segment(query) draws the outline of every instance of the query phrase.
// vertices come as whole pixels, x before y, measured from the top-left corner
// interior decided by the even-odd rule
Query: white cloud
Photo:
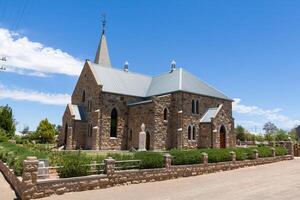
[[[6,56],[7,60],[6,64],[12,68],[11,72],[21,72],[15,69],[23,70],[21,71],[23,72],[18,74],[27,74],[27,70],[31,70],[36,72],[28,75],[37,75],[49,73],[58,73],[68,75],[77,76],[81,71],[83,65],[81,61],[73,57],[67,53],[62,51],[62,50],[49,47],[37,42],[30,41],[27,37],[21,36],[18,34],[10,31],[6,29],[0,28],[0,56]]]
[[[66,94],[52,93],[47,93],[36,91],[21,89],[10,89],[2,85],[0,85],[0,99],[11,99],[19,101],[26,101],[37,102],[43,104],[53,105],[64,106],[71,101],[71,99],[70,95]]]
[[[292,119],[289,117],[285,115],[281,114],[282,110],[283,109],[277,108],[269,110],[257,107],[258,106],[250,106],[241,104],[241,99],[237,98],[235,98],[233,104],[233,111],[240,114],[251,116],[259,116],[264,120],[263,124],[264,123],[268,121],[271,121],[278,124],[281,128],[285,128],[287,129],[294,128],[295,126],[300,124],[300,120],[296,119]],[[244,124],[251,125],[257,125],[262,124],[261,122],[251,121],[246,121],[248,122]]]

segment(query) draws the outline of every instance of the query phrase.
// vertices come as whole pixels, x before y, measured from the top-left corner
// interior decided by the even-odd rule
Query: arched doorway
[[[220,148],[226,148],[226,129],[224,125],[222,125],[220,129]]]
[[[146,133],[146,149],[147,151],[150,150],[150,134],[148,130]]]
[[[68,132],[68,125],[66,122],[64,132],[64,149],[66,149],[67,142]]]

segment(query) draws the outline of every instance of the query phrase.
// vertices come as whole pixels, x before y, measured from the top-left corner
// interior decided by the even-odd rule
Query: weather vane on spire
[[[101,15],[102,17],[102,33],[104,34],[105,33],[106,21],[106,14],[105,13]]]

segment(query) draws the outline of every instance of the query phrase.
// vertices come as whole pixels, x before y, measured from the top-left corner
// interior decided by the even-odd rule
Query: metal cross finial
[[[101,17],[102,15],[102,29],[103,35],[105,33],[106,21],[106,14],[102,14]]]

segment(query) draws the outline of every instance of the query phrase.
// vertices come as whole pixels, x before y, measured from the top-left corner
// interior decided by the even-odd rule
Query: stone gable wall
[[[212,122],[213,136],[214,145],[212,146],[215,148],[220,148],[220,129],[223,124],[226,130],[226,147],[234,147],[236,142],[235,140],[234,127],[233,120],[231,116],[228,116],[227,112],[223,109],[221,109],[221,110],[216,117],[217,118],[214,118]],[[215,130],[217,131],[214,131]]]

